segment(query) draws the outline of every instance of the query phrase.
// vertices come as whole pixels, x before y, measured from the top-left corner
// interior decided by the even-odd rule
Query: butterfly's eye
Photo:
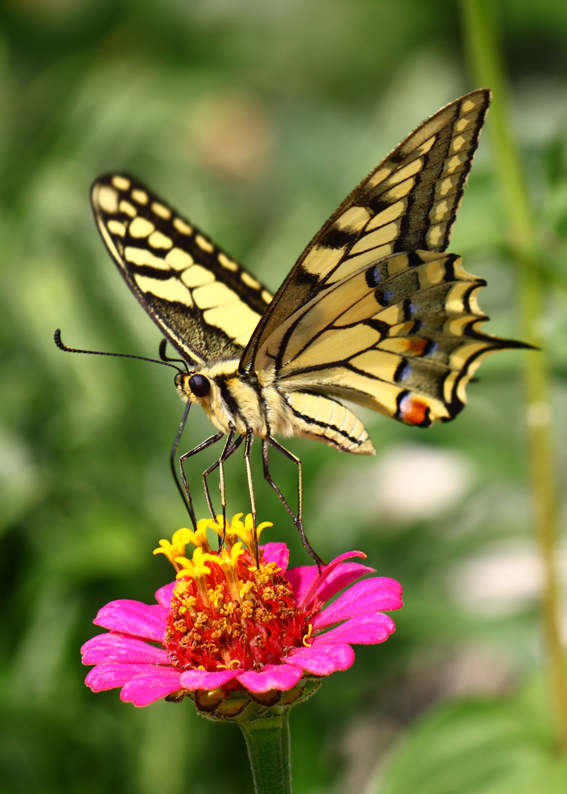
[[[194,395],[198,397],[206,397],[210,392],[211,388],[211,384],[209,380],[206,376],[199,374],[194,374],[189,380],[189,386]]]

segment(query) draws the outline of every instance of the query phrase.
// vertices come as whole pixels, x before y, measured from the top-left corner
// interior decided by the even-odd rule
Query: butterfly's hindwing
[[[190,363],[198,365],[220,356],[239,356],[271,300],[271,295],[260,283],[193,226],[133,178],[121,175],[108,175],[97,180],[92,191],[92,202],[96,220],[102,236],[129,287],[163,332]]]
[[[264,344],[258,355],[258,364],[267,371],[272,367],[275,380],[283,393],[310,389],[317,392],[349,399],[411,424],[426,426],[435,420],[448,421],[461,410],[465,401],[464,389],[482,357],[495,350],[515,345],[482,332],[480,324],[487,319],[478,308],[475,295],[485,282],[466,273],[456,255],[416,251],[406,254],[395,254],[376,264],[362,269],[326,289],[294,313]]]
[[[361,268],[393,253],[418,249],[441,252],[445,250],[470,169],[490,100],[490,91],[481,89],[462,97],[434,114],[413,132],[360,183],[335,212],[309,244],[284,282],[255,332],[243,358],[242,369],[255,369],[254,356],[263,343],[294,311],[327,285],[338,282]]]

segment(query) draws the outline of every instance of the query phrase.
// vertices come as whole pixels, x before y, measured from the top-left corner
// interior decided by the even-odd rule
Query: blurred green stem
[[[462,0],[463,17],[472,70],[480,84],[491,88],[494,92],[490,127],[495,155],[496,166],[508,219],[509,242],[519,266],[520,278],[520,308],[525,339],[536,346],[540,344],[539,320],[543,301],[543,285],[537,262],[537,245],[534,220],[520,163],[520,158],[507,113],[507,84],[500,43],[494,20],[495,3],[485,0]],[[545,575],[542,609],[552,700],[556,715],[560,747],[567,752],[567,689],[566,672],[560,634],[560,597],[556,558],[557,523],[549,392],[549,375],[545,351],[525,355],[525,377],[527,404],[527,426],[530,468],[536,529]]]
[[[291,794],[290,736],[289,729],[289,711],[283,714],[263,719],[256,719],[239,723],[245,738],[254,781],[255,794]]]

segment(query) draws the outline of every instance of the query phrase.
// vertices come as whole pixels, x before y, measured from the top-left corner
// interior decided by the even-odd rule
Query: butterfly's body
[[[263,385],[254,373],[244,376],[238,372],[239,359],[218,360],[206,368],[200,367],[198,374],[206,378],[211,389],[204,397],[197,396],[191,389],[190,382],[195,372],[181,373],[176,377],[176,386],[183,400],[201,405],[215,427],[225,435],[234,430],[245,437],[249,433],[264,440],[274,436],[287,437],[301,436],[312,439],[320,439],[339,450],[361,454],[374,454],[375,450],[362,423],[349,409],[336,400],[322,394],[293,390],[287,393],[272,379],[265,377]]]
[[[297,463],[301,475],[300,462],[277,442],[275,437],[301,436],[321,440],[340,450],[358,454],[374,454],[374,448],[361,421],[338,400],[346,399],[411,425],[424,426],[454,418],[465,404],[465,387],[482,358],[493,351],[525,345],[485,334],[480,325],[487,319],[478,308],[475,295],[485,282],[464,272],[459,257],[445,252],[490,100],[490,92],[481,88],[451,103],[424,122],[397,147],[350,194],[311,241],[273,298],[266,288],[197,229],[135,179],[121,175],[102,176],[93,186],[92,201],[99,230],[129,288],[186,362],[186,371],[176,375],[176,387],[185,402],[200,403],[219,432],[183,458],[227,436],[219,462],[222,488],[224,462],[244,438],[251,499],[254,504],[249,459],[252,437],[262,438],[265,477],[280,495],[268,471],[268,449],[274,446]],[[284,503],[301,529],[301,498],[297,515]],[[182,467],[181,471],[193,519],[192,507]]]

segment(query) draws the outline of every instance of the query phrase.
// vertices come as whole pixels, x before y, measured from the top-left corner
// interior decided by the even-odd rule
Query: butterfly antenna
[[[174,360],[161,358],[160,360],[149,358],[131,354],[127,354],[99,351],[78,349],[66,346],[61,339],[61,333],[60,329],[56,329],[54,336],[54,340],[57,347],[65,352],[80,353],[85,354],[120,357],[135,359],[168,366],[174,368],[179,372],[184,371],[170,361]],[[162,345],[160,343],[160,357],[162,352]],[[163,345],[163,349],[165,352],[165,345]]]

